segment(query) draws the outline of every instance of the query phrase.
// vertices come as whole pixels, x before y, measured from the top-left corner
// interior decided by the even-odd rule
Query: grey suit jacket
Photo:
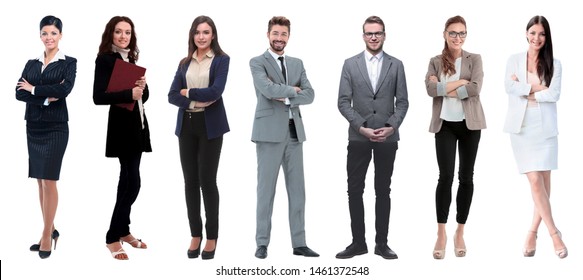
[[[483,80],[483,73],[481,55],[470,53],[463,50],[462,55],[462,59],[459,79],[465,79],[471,83],[461,87],[463,91],[458,91],[458,95],[461,100],[466,122],[467,128],[471,130],[478,130],[486,128],[486,120],[480,100],[480,93]],[[432,58],[429,63],[428,70],[426,74],[425,81],[427,93],[430,97],[433,97],[432,114],[429,131],[435,133],[440,131],[442,124],[442,119],[440,118],[443,101],[443,96],[439,95],[438,88],[443,86],[443,83],[430,82],[429,76],[436,76],[439,80],[443,71],[442,56],[439,55]],[[464,95],[459,93],[464,91]]]
[[[284,84],[284,79],[277,61],[267,51],[261,55],[250,59],[250,66],[257,98],[257,102],[252,133],[251,141],[270,142],[283,142],[289,130],[289,110],[291,110],[292,116],[296,126],[298,141],[303,143],[306,139],[303,122],[299,106],[312,103],[314,99],[314,92],[308,79],[302,61],[295,57],[285,56],[286,62],[288,83]],[[279,98],[288,98],[291,105],[287,105],[280,101],[275,100]],[[296,93],[294,86],[301,88],[300,92]]]
[[[339,89],[338,104],[339,112],[349,121],[349,141],[370,141],[366,137],[359,133],[359,129],[366,121],[366,126],[374,129],[389,125],[396,130],[386,141],[390,142],[399,141],[399,128],[408,110],[408,95],[403,62],[383,52],[383,62],[376,89],[372,88],[366,65],[364,51],[354,56],[345,60],[342,71]]]

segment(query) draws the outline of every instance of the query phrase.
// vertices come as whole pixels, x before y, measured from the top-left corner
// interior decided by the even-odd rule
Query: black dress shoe
[[[301,255],[307,257],[319,257],[319,254],[315,252],[306,246],[302,246],[304,247],[298,247],[293,249],[293,254],[296,255]]]
[[[336,255],[336,258],[341,259],[346,259],[351,258],[357,255],[362,255],[368,253],[368,249],[367,249],[366,245],[360,245],[355,243],[351,243],[346,249],[340,252]]]
[[[265,259],[267,256],[267,246],[263,245],[259,246],[258,246],[255,253],[255,257],[259,258],[260,259]]]
[[[379,255],[385,259],[398,259],[398,257],[396,253],[391,249],[389,248],[387,244],[377,244],[375,247],[375,251],[373,252],[377,255]]]

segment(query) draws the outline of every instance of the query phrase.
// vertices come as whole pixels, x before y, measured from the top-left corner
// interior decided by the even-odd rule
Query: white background
[[[369,276],[344,276],[351,279],[456,279],[496,277],[527,279],[570,278],[581,273],[581,183],[578,176],[582,151],[578,115],[583,101],[576,83],[581,73],[579,15],[572,4],[544,1],[506,1],[502,4],[416,1],[335,1],[324,4],[317,1],[155,1],[117,1],[79,2],[34,0],[19,2],[1,9],[2,29],[1,129],[0,162],[0,258],[2,262],[2,279],[159,279],[337,279],[341,276],[309,276],[310,267],[367,266]],[[374,196],[371,166],[365,192],[369,254],[342,261],[333,257],[351,242],[346,186],[347,123],[336,108],[340,72],[344,60],[364,50],[361,25],[369,15],[378,15],[385,21],[387,34],[384,50],[403,61],[408,81],[410,108],[403,124],[393,179],[389,245],[399,254],[399,260],[387,261],[371,253],[374,245]],[[268,259],[259,260],[254,257],[255,245],[256,164],[255,147],[250,138],[256,98],[247,61],[264,52],[268,46],[267,23],[273,15],[285,15],[291,20],[291,36],[285,53],[302,59],[316,95],[315,102],[302,108],[308,141],[304,143],[307,202],[306,227],[308,245],[322,256],[318,258],[293,257],[287,218],[287,199],[282,179],[278,185]],[[220,232],[215,260],[186,259],[186,251],[190,241],[177,139],[174,133],[177,108],[167,102],[167,95],[178,61],[187,54],[188,31],[194,17],[204,14],[214,19],[222,48],[231,56],[229,78],[223,95],[232,131],[225,135],[218,181],[221,198]],[[485,76],[481,96],[489,127],[483,131],[476,165],[474,201],[466,228],[467,258],[454,258],[452,238],[455,227],[455,202],[450,213],[446,258],[437,262],[431,255],[436,236],[434,193],[438,175],[433,136],[428,130],[432,103],[423,86],[429,58],[442,52],[445,19],[460,14],[467,20],[468,35],[463,49],[482,55]],[[562,97],[559,104],[559,170],[553,172],[552,210],[570,253],[568,259],[558,260],[544,224],[540,229],[536,257],[524,258],[521,252],[532,214],[532,201],[526,176],[518,175],[507,135],[501,131],[507,103],[503,83],[506,59],[513,53],[526,51],[525,28],[529,19],[536,14],[545,15],[551,24],[555,54],[563,63]],[[114,15],[128,15],[134,22],[141,52],[138,64],[146,67],[151,99],[146,104],[154,152],[142,156],[142,190],[132,210],[131,233],[148,243],[148,250],[138,250],[125,245],[130,261],[114,261],[105,246],[105,237],[115,199],[119,161],[104,157],[108,106],[94,106],[92,99],[94,62],[105,24]],[[43,50],[37,23],[48,13],[63,19],[64,27],[60,50],[78,59],[77,81],[67,100],[70,114],[70,137],[59,183],[60,200],[55,224],[61,234],[56,251],[45,261],[27,249],[41,237],[42,225],[35,180],[27,178],[27,155],[24,113],[25,105],[14,98],[15,85],[27,60],[39,56]],[[219,268],[298,268],[303,275],[283,277],[214,276]]]

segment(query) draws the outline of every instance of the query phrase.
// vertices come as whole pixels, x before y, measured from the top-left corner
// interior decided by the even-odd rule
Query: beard
[[[279,52],[283,51],[286,45],[286,43],[282,41],[278,41],[278,42],[282,42],[283,44],[278,46],[278,45],[275,44],[275,41],[271,41],[270,44],[271,49],[277,52]]]

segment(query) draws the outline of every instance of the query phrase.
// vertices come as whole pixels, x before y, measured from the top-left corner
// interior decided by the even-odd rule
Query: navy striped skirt
[[[28,121],[26,125],[29,160],[29,177],[32,178],[54,180],[58,180],[60,173],[63,158],[69,138],[69,130],[67,122],[42,122]]]

